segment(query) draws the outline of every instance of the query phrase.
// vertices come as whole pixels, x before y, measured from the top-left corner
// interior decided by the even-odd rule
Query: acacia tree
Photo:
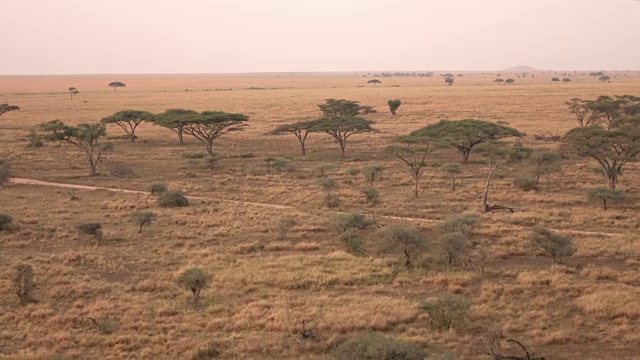
[[[338,117],[349,116],[366,115],[370,113],[375,113],[376,111],[373,106],[368,106],[360,105],[359,101],[354,101],[342,99],[338,100],[332,98],[330,99],[326,99],[324,104],[320,104],[318,107],[325,117]]]
[[[138,126],[144,121],[150,121],[154,118],[154,114],[146,111],[134,110],[123,110],[118,112],[117,112],[110,116],[102,119],[101,122],[105,124],[115,124],[122,128],[125,132],[130,138],[131,142],[135,142],[137,138],[135,132]]]
[[[20,110],[21,109],[17,106],[10,105],[6,104],[0,104],[0,116],[8,112]]]
[[[112,148],[112,144],[108,143],[105,144],[100,141],[106,134],[106,125],[102,123],[88,124],[84,123],[77,126],[73,126],[65,125],[61,120],[54,120],[40,125],[36,128],[44,134],[44,141],[67,143],[75,146],[83,151],[86,154],[92,177],[98,175],[97,169],[101,159],[106,151]]]
[[[289,124],[281,125],[269,133],[275,135],[279,135],[287,133],[293,134],[299,140],[302,155],[306,155],[306,140],[310,132],[309,129],[310,124],[309,120],[304,122],[298,122]]]
[[[514,79],[510,78],[509,78],[505,80],[505,83],[508,85],[510,85],[514,83],[515,81]]]
[[[78,94],[79,94],[79,91],[74,87],[69,87],[68,89],[70,96],[71,100],[73,100],[73,97]]]
[[[569,109],[576,117],[578,123],[580,127],[589,126],[593,124],[597,119],[594,115],[593,110],[590,104],[593,102],[589,100],[585,100],[578,98],[573,98],[569,101],[565,102]]]
[[[410,136],[425,137],[434,139],[446,146],[455,147],[462,155],[463,163],[468,163],[469,155],[473,147],[479,144],[510,137],[520,137],[525,135],[515,129],[501,124],[498,124],[480,120],[467,119],[455,121],[447,120],[442,120],[438,123],[427,126],[411,133]]]
[[[616,128],[609,130],[603,128],[599,126],[595,126],[576,128],[570,131],[564,136],[563,140],[566,146],[575,150],[581,155],[588,156],[596,160],[601,167],[608,180],[608,188],[615,189],[624,166],[630,161],[634,160],[640,153],[640,117],[624,119]]]
[[[381,81],[377,79],[373,79],[366,82],[369,84],[373,84],[375,88],[376,84],[382,83],[381,82]]]
[[[535,179],[535,184],[538,184],[542,175],[551,174],[549,173],[557,172],[561,170],[561,156],[556,153],[548,151],[535,151],[527,158],[533,166],[533,179]]]
[[[402,104],[401,100],[395,99],[397,100],[389,100],[388,103],[389,109],[393,117],[394,116],[395,116],[397,111]]]
[[[595,100],[589,102],[589,106],[592,112],[593,122],[603,122],[607,124],[607,128],[610,129],[614,126],[614,122],[624,111],[621,106],[626,102],[622,97],[613,98],[608,96],[600,96]]]
[[[204,144],[209,155],[213,155],[213,143],[215,139],[228,132],[239,131],[243,130],[247,126],[246,122],[250,119],[248,116],[242,114],[228,113],[216,111],[206,111],[184,122],[183,132],[196,138]]]
[[[454,79],[451,77],[446,77],[444,80],[444,81],[448,86],[452,86],[454,82]]]
[[[566,84],[567,84],[572,81],[571,80],[570,78],[563,78],[562,81]]]
[[[610,81],[610,77],[606,75],[603,75],[599,77],[599,81],[605,82],[609,82]]]
[[[478,149],[489,168],[487,179],[484,192],[482,199],[483,203],[483,212],[488,213],[497,210],[508,210],[513,213],[516,210],[512,207],[494,204],[489,203],[489,194],[493,178],[499,167],[510,162],[515,162],[522,160],[523,154],[529,154],[530,150],[517,143],[510,147],[508,143],[497,141],[492,141],[484,144]]]
[[[396,251],[400,250],[403,254],[405,259],[405,266],[408,268],[412,266],[412,261],[427,245],[427,239],[423,233],[418,229],[412,226],[399,224],[392,224],[380,230],[379,237],[388,248],[393,251]]]
[[[187,123],[198,117],[200,115],[195,111],[191,110],[179,109],[171,109],[159,114],[153,117],[153,122],[158,125],[173,130],[178,136],[180,145],[184,145],[183,137],[184,129]]]
[[[309,128],[309,132],[323,132],[333,137],[338,143],[341,149],[342,157],[346,157],[346,147],[347,141],[352,135],[374,131],[376,130],[370,126],[374,123],[374,122],[357,117],[351,116],[344,116],[340,117],[326,117],[311,122]]]
[[[398,145],[390,146],[388,150],[404,163],[408,166],[409,170],[413,177],[414,181],[414,193],[415,197],[419,197],[419,184],[423,168],[428,166],[424,159],[436,149],[437,149],[438,145],[434,140],[426,137],[420,137],[408,135],[396,139]]]
[[[126,84],[122,82],[116,81],[115,82],[111,82],[107,85],[110,87],[114,88],[114,92],[118,90],[116,89],[119,87],[126,87]]]
[[[504,79],[500,78],[498,78],[493,81],[497,83],[500,85],[504,82]]]
[[[553,77],[551,80],[552,82],[557,83],[561,80],[557,77]]]

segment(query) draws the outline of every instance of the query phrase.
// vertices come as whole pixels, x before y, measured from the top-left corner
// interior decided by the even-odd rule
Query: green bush
[[[469,245],[467,237],[465,234],[458,232],[444,234],[439,238],[442,243],[442,247],[446,257],[448,265],[452,265],[461,263],[462,259],[469,253]]]
[[[514,180],[514,184],[520,189],[524,191],[528,191],[535,190],[537,187],[537,182],[535,178],[529,177],[519,177]]]
[[[199,268],[191,268],[181,273],[177,280],[178,285],[182,288],[192,293],[194,302],[197,302],[199,299],[201,291],[209,286],[209,278],[203,270]]]
[[[97,222],[91,222],[87,223],[83,223],[76,226],[76,229],[81,233],[94,236],[97,237],[101,237],[102,235],[102,227],[101,223]]]
[[[330,353],[331,357],[338,360],[424,360],[426,356],[425,351],[416,345],[376,333],[366,333],[345,342],[332,349]]]
[[[13,220],[11,216],[7,214],[2,214],[4,213],[0,214],[0,231],[7,230],[9,230],[11,227]]]
[[[154,183],[149,186],[149,190],[152,196],[153,195],[159,195],[167,191],[168,189],[166,184],[162,183]]]
[[[361,230],[375,225],[375,221],[367,218],[365,215],[358,213],[340,213],[333,215],[329,222],[330,227],[334,228],[340,235],[350,229],[356,229]]]
[[[433,329],[444,330],[454,328],[459,328],[464,326],[470,315],[470,311],[471,301],[460,295],[448,294],[436,300],[428,302],[424,302],[420,305],[420,309],[428,313],[430,325]]]
[[[365,245],[362,237],[358,234],[356,230],[352,229],[348,229],[348,230],[341,234],[340,237],[341,242],[344,244],[348,252],[354,255],[359,256],[363,256],[365,253]]]
[[[132,219],[137,226],[138,224],[139,229],[139,233],[141,233],[143,226],[146,226],[151,224],[157,217],[158,216],[154,213],[149,211],[135,211],[132,215]]]
[[[162,193],[158,199],[158,203],[160,207],[166,208],[185,207],[189,206],[189,202],[185,195],[180,191],[167,191]]]
[[[535,249],[542,249],[547,255],[552,257],[554,263],[558,262],[562,262],[562,258],[572,256],[576,250],[574,245],[571,239],[546,228],[536,226],[532,230],[530,238],[531,246]]]
[[[459,232],[463,234],[468,235],[472,233],[474,228],[479,224],[481,220],[479,216],[474,214],[465,214],[449,219],[437,226],[438,232],[442,234]]]
[[[619,201],[625,199],[625,193],[619,190],[602,187],[597,187],[592,189],[588,193],[589,199],[602,201],[604,210],[608,209],[607,201]]]
[[[378,204],[379,200],[379,192],[377,189],[373,188],[366,188],[361,191],[365,197],[365,200],[372,205],[374,205]]]

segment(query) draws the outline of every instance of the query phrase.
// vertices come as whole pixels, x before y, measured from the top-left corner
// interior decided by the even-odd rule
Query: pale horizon
[[[632,0],[547,0],[528,2],[507,0],[393,1],[388,0],[314,1],[275,0],[268,2],[256,0],[231,0],[139,1],[114,0],[107,3],[75,0],[22,0],[3,4],[2,10],[11,15],[0,22],[0,33],[9,34],[4,41],[5,54],[0,57],[0,75],[227,74],[411,71],[458,71],[463,72],[502,71],[513,66],[526,65],[542,71],[639,70],[640,62],[640,33],[634,26],[640,17],[640,2]]]

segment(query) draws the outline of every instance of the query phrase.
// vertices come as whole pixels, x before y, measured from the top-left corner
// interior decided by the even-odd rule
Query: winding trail
[[[67,183],[51,182],[25,178],[10,178],[9,183],[24,185],[40,186],[75,189],[86,190],[101,190],[129,194],[147,194],[150,192],[136,190],[75,184]],[[187,198],[199,200],[210,200],[228,203],[246,205],[257,207],[275,209],[305,211],[292,206],[254,202],[216,198],[187,195]],[[611,237],[622,236],[627,235],[623,233],[615,233],[575,230],[557,229],[550,229],[550,230],[563,233],[581,235],[587,235]],[[378,217],[387,219],[412,221],[426,223],[441,223],[441,220],[437,220],[420,218],[402,217],[386,215],[375,215]],[[520,230],[525,229],[525,227],[513,225],[513,230]]]

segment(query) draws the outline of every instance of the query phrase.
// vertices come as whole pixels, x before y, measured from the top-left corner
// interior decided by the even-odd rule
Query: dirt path
[[[41,180],[22,178],[12,178],[8,181],[15,184],[41,186],[76,189],[87,190],[102,190],[130,194],[148,194],[148,192],[144,191],[116,188],[64,183],[41,181]],[[292,206],[234,200],[195,196],[186,196],[191,199],[202,200],[210,200],[236,204],[246,205],[265,208],[275,209],[301,210]],[[554,231],[568,234],[602,236],[611,237],[626,235],[619,233],[614,233],[574,230],[550,229]],[[376,215],[377,217],[395,220],[403,220],[427,223],[440,223],[443,221],[437,220],[420,218],[402,217],[386,215]],[[513,226],[513,230],[521,230],[525,227]]]

